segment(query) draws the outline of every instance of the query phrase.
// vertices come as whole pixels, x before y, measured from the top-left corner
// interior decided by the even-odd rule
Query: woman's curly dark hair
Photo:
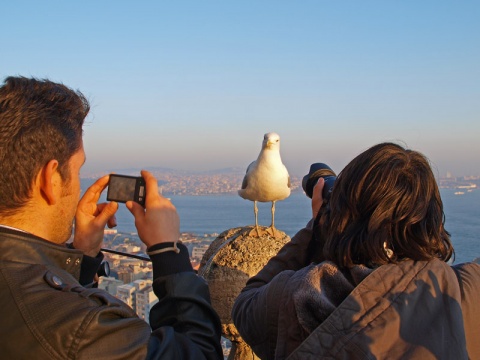
[[[326,259],[333,261],[342,267],[350,267],[355,264],[378,265],[398,262],[405,259],[420,260],[429,260],[435,257],[447,262],[454,252],[448,233],[444,227],[445,219],[442,202],[436,181],[427,158],[419,152],[406,149],[394,143],[381,143],[370,148],[359,155],[348,164],[338,176],[328,204],[323,210],[319,220],[318,229],[324,242],[323,254]],[[385,251],[384,245],[394,252],[389,254]]]

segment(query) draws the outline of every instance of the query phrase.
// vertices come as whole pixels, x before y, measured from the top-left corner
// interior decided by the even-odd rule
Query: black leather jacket
[[[159,300],[150,312],[150,326],[138,317],[129,306],[102,290],[82,287],[79,282],[83,256],[81,251],[54,244],[32,235],[0,227],[0,319],[0,357],[7,359],[215,359],[223,359],[220,343],[220,320],[210,304],[208,288],[205,281],[185,266],[188,256],[186,248],[180,244],[181,253],[166,252],[154,256],[154,276],[153,289]]]

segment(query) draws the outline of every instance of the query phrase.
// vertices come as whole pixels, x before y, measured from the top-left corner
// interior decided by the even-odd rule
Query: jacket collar
[[[64,270],[68,272],[78,280],[80,275],[80,269],[83,257],[83,253],[79,250],[74,249],[70,249],[63,245],[56,244],[34,235],[16,229],[4,227],[0,227],[0,261],[7,261],[31,264],[41,264],[49,266],[53,266]]]

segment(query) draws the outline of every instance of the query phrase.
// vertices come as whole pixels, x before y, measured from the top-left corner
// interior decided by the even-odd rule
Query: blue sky
[[[292,174],[303,175],[313,162],[327,162],[337,172],[356,155],[372,145],[382,141],[400,142],[427,155],[441,177],[449,171],[455,175],[480,175],[480,5],[478,1],[385,0],[317,1],[103,1],[19,1],[0,3],[0,77],[20,75],[51,79],[80,90],[89,98],[92,108],[85,130],[86,163],[83,174],[130,167],[156,166],[196,170],[246,166],[258,156],[264,132],[280,133],[282,159]]]

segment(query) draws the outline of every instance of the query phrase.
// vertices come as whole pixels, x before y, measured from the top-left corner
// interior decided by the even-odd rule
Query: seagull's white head
[[[266,134],[265,133],[262,145],[262,149],[279,149],[280,143],[280,137],[277,133],[271,132]]]

